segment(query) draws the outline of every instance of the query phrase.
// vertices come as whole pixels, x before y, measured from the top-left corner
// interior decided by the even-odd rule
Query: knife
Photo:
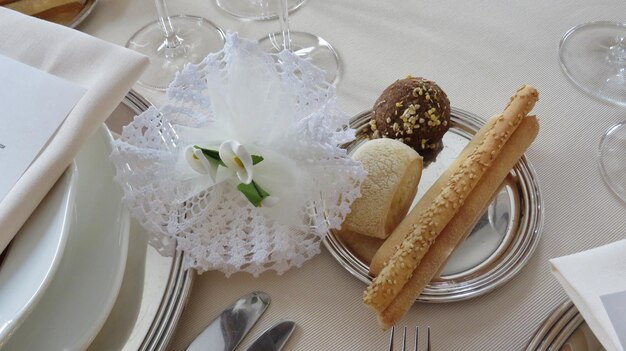
[[[288,340],[295,328],[295,322],[291,321],[284,321],[278,323],[264,331],[250,346],[246,351],[280,351]]]
[[[235,301],[230,307],[225,310],[214,320],[209,325],[190,345],[186,351],[231,351],[235,349],[250,330],[269,305],[270,301],[270,296],[263,292],[253,292]]]

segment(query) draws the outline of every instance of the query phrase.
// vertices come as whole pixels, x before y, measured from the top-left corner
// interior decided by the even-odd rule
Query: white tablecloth
[[[566,30],[579,23],[598,20],[626,20],[626,2],[622,0],[488,1],[417,1],[311,0],[292,16],[292,29],[316,33],[333,44],[341,55],[344,70],[338,89],[341,105],[347,113],[355,114],[370,107],[382,90],[396,79],[411,74],[436,80],[447,93],[453,105],[486,117],[501,111],[509,98],[522,83],[529,83],[540,89],[541,97],[534,111],[541,119],[541,133],[527,153],[539,176],[545,201],[545,225],[542,240],[532,260],[511,282],[489,294],[469,301],[446,304],[416,304],[402,323],[409,325],[431,325],[435,350],[520,350],[551,310],[567,298],[550,272],[548,259],[598,246],[626,237],[626,206],[603,184],[596,162],[597,144],[606,127],[626,118],[626,110],[591,98],[575,88],[561,72],[557,58],[559,41]],[[301,350],[382,350],[388,341],[377,325],[373,314],[360,303],[364,285],[345,272],[324,249],[322,254],[303,266],[282,276],[267,274],[256,280],[246,275],[236,275],[227,280],[221,273],[208,273],[198,277],[171,346],[173,350],[182,350],[201,329],[237,296],[253,290],[265,290],[272,296],[273,302],[257,331],[282,318],[293,318],[300,325],[287,348]],[[156,17],[153,1],[149,0],[101,0],[90,17],[78,28],[99,37],[123,45],[133,32]],[[212,0],[169,0],[171,14],[183,13],[207,17],[226,30],[239,31],[243,36],[259,37],[278,28],[278,22],[245,22],[237,20],[218,9]],[[137,89],[158,104],[164,96]]]

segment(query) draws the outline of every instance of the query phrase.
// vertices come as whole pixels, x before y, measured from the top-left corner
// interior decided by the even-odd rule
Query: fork
[[[418,343],[419,339],[419,328],[417,325],[415,328],[415,337],[413,347],[413,351],[418,351],[419,349]],[[393,351],[395,328],[395,326],[392,326],[389,342],[389,346],[388,350]],[[426,344],[426,351],[431,351],[430,332],[430,327],[427,327]],[[407,327],[405,326],[403,331],[402,340],[402,347],[401,351],[406,351],[406,345]]]

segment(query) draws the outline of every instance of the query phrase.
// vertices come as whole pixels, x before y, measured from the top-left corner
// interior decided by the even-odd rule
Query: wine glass
[[[326,75],[326,80],[330,83],[335,84],[338,82],[342,68],[342,64],[338,54],[331,44],[322,38],[311,33],[290,31],[287,7],[287,0],[273,0],[273,2],[278,2],[279,8],[278,13],[281,27],[281,31],[276,33],[271,33],[267,36],[259,40],[260,45],[270,52],[278,52],[284,49],[289,50],[301,57],[311,60],[313,64],[325,71]],[[268,6],[271,0],[264,0],[262,6]]]
[[[186,63],[198,63],[210,53],[220,50],[224,43],[224,32],[207,19],[201,17],[185,15],[169,16],[166,5],[165,0],[155,0],[158,16],[158,20],[149,23],[142,28],[129,39],[125,46],[149,57],[150,63],[138,81],[139,85],[156,90],[165,90],[175,77],[176,73],[182,69]]]
[[[578,87],[590,95],[615,104],[626,107],[626,23],[600,21],[578,25],[568,30],[560,42],[559,53],[561,67],[568,78]],[[608,128],[601,140],[598,155],[600,171],[606,183],[622,200],[626,201],[626,120]]]
[[[216,0],[216,3],[220,8],[233,16],[248,20],[266,20],[278,18],[278,11],[275,9],[267,11],[262,8],[264,0]],[[287,8],[290,13],[301,7],[307,0],[287,0]]]

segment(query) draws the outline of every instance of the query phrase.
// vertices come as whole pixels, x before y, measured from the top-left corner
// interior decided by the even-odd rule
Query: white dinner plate
[[[16,235],[7,249],[6,255],[0,266],[0,347],[25,319],[39,301],[50,284],[60,263],[70,229],[77,174],[75,165],[73,163],[59,179]]]
[[[136,221],[131,220],[128,255],[124,277],[117,300],[105,324],[89,347],[88,351],[108,351],[112,350],[125,351],[165,351],[171,339],[190,292],[193,280],[196,275],[194,270],[184,270],[183,265],[183,252],[177,251],[170,257],[150,244],[151,235]],[[111,131],[120,134],[122,129],[137,115],[145,111],[152,105],[136,92],[131,90],[120,105],[109,117],[106,122]]]
[[[111,135],[104,125],[86,143],[75,160],[78,171],[75,205],[75,222],[71,227],[65,252],[62,258],[57,272],[50,286],[32,312],[22,325],[8,341],[3,350],[81,350],[86,348],[101,328],[110,312],[117,297],[122,280],[127,256],[129,225],[129,213],[121,203],[122,192],[113,179],[115,170],[108,158],[111,151]]]

